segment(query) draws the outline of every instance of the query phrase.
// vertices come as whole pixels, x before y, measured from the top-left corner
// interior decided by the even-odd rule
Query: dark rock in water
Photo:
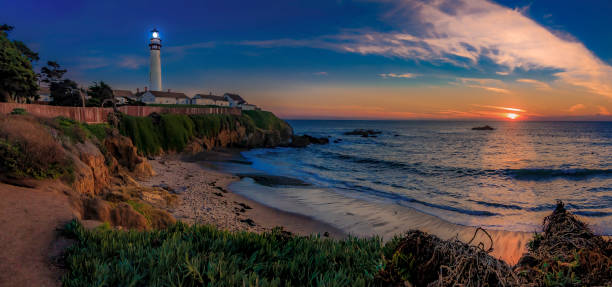
[[[334,143],[338,143],[342,142],[342,139],[336,139],[332,142]]]
[[[294,136],[293,135],[291,143],[287,146],[290,147],[301,148],[306,147],[311,144],[327,144],[329,143],[329,139],[324,137],[319,138],[308,135],[302,135],[300,136]]]
[[[294,178],[282,176],[269,175],[261,174],[238,174],[239,177],[242,178],[246,177],[251,178],[257,183],[261,185],[272,187],[281,186],[310,186],[310,184],[301,180]]]
[[[472,128],[472,130],[494,130],[496,129],[488,125],[484,125],[486,126],[476,127]]]
[[[303,136],[308,138],[309,141],[313,144],[328,144],[329,142],[329,138],[324,137],[318,138],[307,135],[303,135]]]
[[[363,129],[355,129],[355,130],[343,133],[345,134],[343,135],[358,135],[364,137],[376,137],[374,136],[383,133],[380,131],[368,129],[369,130]]]

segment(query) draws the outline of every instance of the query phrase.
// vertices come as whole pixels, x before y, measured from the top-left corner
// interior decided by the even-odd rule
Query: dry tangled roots
[[[513,267],[491,256],[480,246],[472,246],[456,240],[442,240],[434,236],[418,231],[410,231],[404,236],[393,241],[385,254],[385,265],[378,275],[378,279],[385,285],[398,286],[612,286],[612,242],[604,240],[601,236],[594,235],[587,225],[565,210],[564,205],[560,202],[555,211],[544,220],[543,233],[537,234],[529,244],[529,252],[522,257],[517,265]]]
[[[612,242],[604,240],[601,236],[594,235],[587,225],[565,210],[563,203],[559,202],[554,212],[544,219],[543,233],[535,236],[529,245],[529,253],[524,255],[515,267],[515,271],[528,282],[535,286],[612,286]]]
[[[387,260],[387,265],[380,275],[382,280],[390,285],[401,286],[406,285],[406,281],[416,286],[518,286],[519,279],[505,262],[494,258],[480,248],[463,243],[457,240],[450,241],[442,240],[434,236],[415,230],[407,233],[397,244],[394,252]]]

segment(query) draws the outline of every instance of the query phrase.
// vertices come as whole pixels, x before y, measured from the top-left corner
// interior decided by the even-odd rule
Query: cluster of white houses
[[[153,91],[149,90],[141,91],[137,90],[136,94],[129,90],[112,90],[118,105],[128,104],[128,99],[134,101],[139,101],[148,104],[177,105],[205,105],[225,107],[235,107],[244,110],[254,110],[259,109],[257,106],[250,104],[237,94],[226,93],[222,96],[218,96],[210,94],[196,94],[189,98],[185,93],[168,91]],[[41,87],[39,91],[39,102],[43,103],[52,101],[49,89],[45,87]]]

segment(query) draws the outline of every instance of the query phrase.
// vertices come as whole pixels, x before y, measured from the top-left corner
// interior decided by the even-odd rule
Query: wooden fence
[[[113,108],[85,107],[70,107],[30,104],[7,103],[0,103],[0,114],[8,114],[17,108],[21,108],[25,110],[30,114],[41,117],[47,117],[51,118],[61,116],[73,119],[74,120],[87,123],[101,123],[106,121],[108,114],[112,112]],[[167,113],[191,115],[192,114],[216,114],[237,115],[241,115],[241,109],[237,108],[209,107],[170,107],[148,106],[122,106],[118,108],[120,112],[132,116],[147,116],[152,113]]]

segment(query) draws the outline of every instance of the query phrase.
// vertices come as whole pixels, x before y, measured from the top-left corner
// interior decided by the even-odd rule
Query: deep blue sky
[[[582,67],[579,60],[557,65],[540,52],[548,47],[551,53],[577,54],[568,46],[567,50],[553,40],[540,44],[539,54],[533,57],[529,51],[500,41],[494,33],[482,39],[474,39],[487,31],[469,35],[458,35],[454,42],[479,56],[473,62],[444,42],[441,53],[428,41],[424,51],[404,53],[403,47],[425,46],[406,41],[396,45],[388,41],[390,35],[401,33],[424,39],[445,38],[448,28],[429,22],[436,15],[420,11],[419,0],[394,1],[294,0],[228,1],[2,1],[1,22],[16,26],[10,37],[25,42],[42,56],[39,65],[53,59],[68,68],[70,77],[84,85],[102,79],[114,87],[134,90],[148,84],[148,32],[155,27],[162,33],[163,87],[186,92],[240,92],[250,101],[291,117],[332,117],[336,116],[359,117],[360,113],[367,117],[437,117],[452,110],[454,116],[481,116],[488,111],[474,106],[516,106],[532,116],[554,116],[571,115],[604,115],[612,109],[608,87],[604,82],[611,79],[607,73],[612,59],[612,38],[608,35],[612,22],[612,1],[596,0],[581,4],[575,1],[498,1],[480,13],[503,13],[512,9],[520,10],[520,15],[513,15],[508,21],[534,20],[524,31],[534,31],[543,28],[562,41],[583,45],[580,51],[597,63]],[[474,8],[461,10],[451,2],[433,7],[451,17],[470,15]],[[496,21],[493,16],[482,22],[483,27],[505,32],[505,25],[488,25],[485,21]],[[329,97],[340,97],[330,104],[338,105],[338,111],[324,106]],[[545,103],[557,97],[563,98],[557,107],[550,107]],[[595,78],[583,81],[585,73],[591,78],[594,65],[601,71]],[[534,94],[546,94],[534,103],[525,102]],[[389,101],[378,104],[371,99],[373,93]],[[490,55],[511,54],[510,62]],[[532,47],[531,40],[526,37],[524,47]],[[374,50],[349,50],[373,46]],[[568,58],[561,54],[557,59]]]

